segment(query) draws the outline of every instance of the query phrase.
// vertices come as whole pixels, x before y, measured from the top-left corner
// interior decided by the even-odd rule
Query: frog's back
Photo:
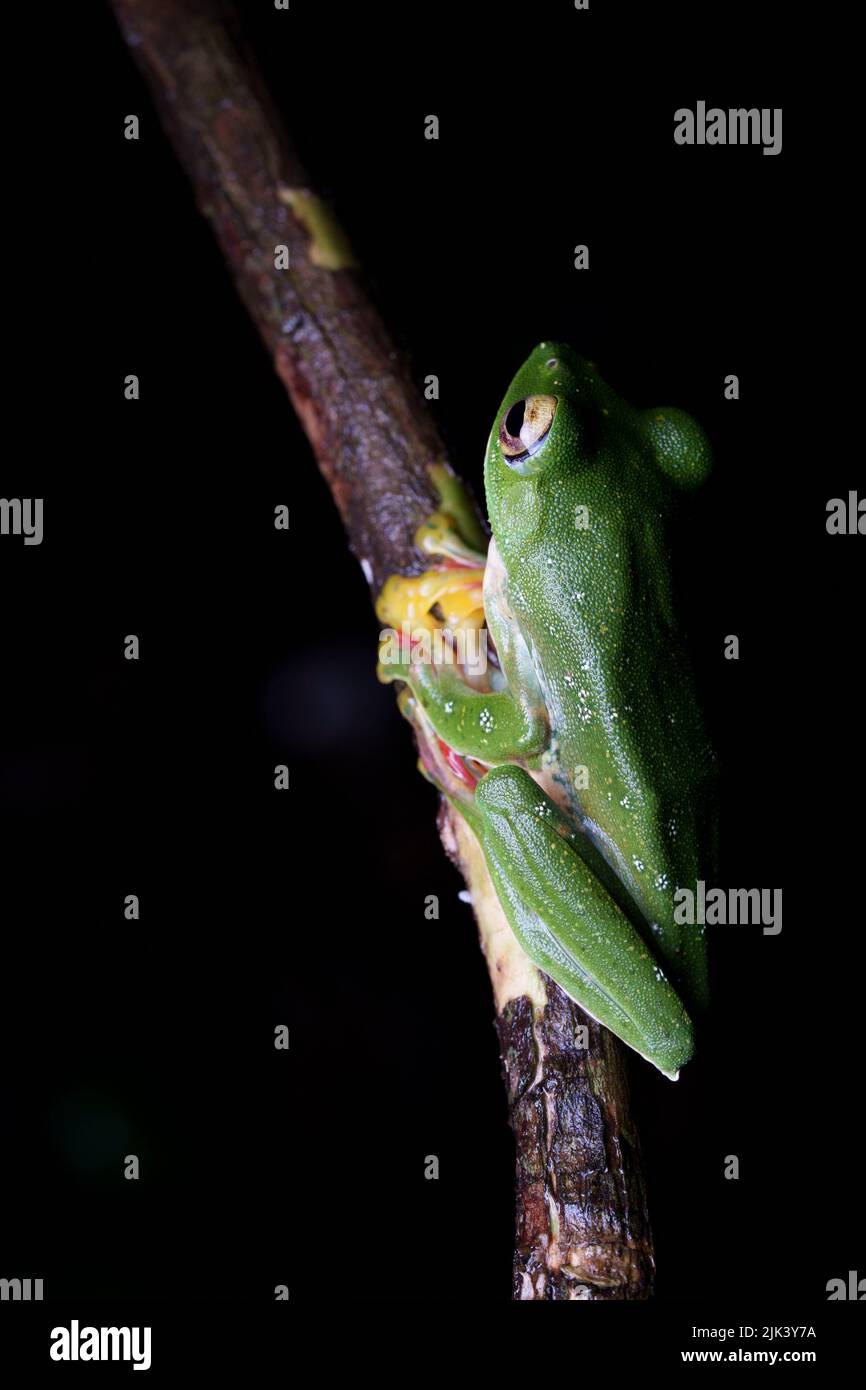
[[[696,928],[674,923],[674,891],[694,884],[701,872],[702,808],[708,801],[713,765],[671,599],[666,526],[675,480],[691,482],[710,465],[707,444],[697,426],[677,411],[638,412],[617,397],[600,379],[593,366],[550,344],[543,362],[558,361],[544,385],[555,405],[546,458],[539,449],[520,480],[512,480],[490,461],[493,530],[508,573],[509,601],[528,644],[547,705],[559,781],[569,790],[575,814],[626,888],[680,982],[691,986],[691,998],[702,999],[705,991],[704,944]],[[539,384],[536,368],[515,379],[511,394]]]

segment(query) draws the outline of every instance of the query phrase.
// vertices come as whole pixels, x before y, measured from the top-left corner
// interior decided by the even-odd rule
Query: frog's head
[[[581,420],[588,374],[594,369],[563,344],[540,343],[513,378],[492,429],[488,447],[486,484],[497,494],[504,488],[517,485],[516,479],[552,474],[563,461],[576,457],[581,445]]]
[[[669,408],[640,411],[633,409],[602,381],[595,366],[562,343],[541,342],[514,376],[490,433],[485,460],[485,488],[490,524],[499,544],[510,535],[528,536],[548,523],[574,499],[575,489],[589,469],[611,482],[628,469],[630,489],[634,490],[635,469],[640,470],[657,501],[670,490],[670,482],[687,489],[703,482],[710,469],[710,448],[699,426],[683,412]]]

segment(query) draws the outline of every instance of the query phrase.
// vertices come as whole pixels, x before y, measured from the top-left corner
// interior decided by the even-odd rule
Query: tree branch
[[[445,461],[445,450],[417,389],[362,287],[344,236],[312,190],[237,32],[236,17],[220,0],[112,0],[121,31],[147,80],[158,112],[221,247],[230,272],[297,412],[374,596],[388,576],[424,568],[412,537],[438,501],[429,468]],[[646,1298],[652,1290],[653,1256],[637,1142],[630,1123],[622,1048],[608,1031],[592,1022],[524,957],[502,913],[477,844],[464,822],[443,804],[439,825],[443,842],[467,880],[494,989],[496,1020],[517,1153],[517,1210],[513,1297],[557,1299]],[[273,258],[278,245],[289,247],[289,269],[276,271]],[[589,1027],[589,1049],[576,1047],[576,1029]]]

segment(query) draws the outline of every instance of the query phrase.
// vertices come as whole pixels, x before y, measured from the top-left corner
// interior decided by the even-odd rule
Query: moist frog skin
[[[464,816],[479,840],[496,892],[511,927],[529,957],[587,1011],[673,1079],[693,1053],[693,1017],[708,1001],[704,927],[676,922],[674,893],[700,879],[712,821],[715,770],[674,615],[666,535],[677,495],[703,483],[711,467],[710,449],[702,430],[688,415],[674,408],[634,409],[604,383],[595,366],[561,343],[540,343],[515,375],[493,422],[485,454],[485,495],[492,538],[486,556],[454,478],[442,484],[442,507],[418,532],[418,544],[434,563],[424,575],[387,581],[376,609],[381,621],[411,637],[380,657],[379,677],[404,682],[400,707],[418,730],[422,768]],[[454,661],[432,661],[422,635],[443,626],[453,640],[473,627],[486,630],[494,649],[486,673]]]

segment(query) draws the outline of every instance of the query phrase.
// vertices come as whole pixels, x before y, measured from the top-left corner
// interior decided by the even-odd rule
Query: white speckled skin
[[[502,911],[526,955],[586,1010],[673,1079],[693,1052],[691,1009],[705,1004],[707,988],[704,928],[675,922],[675,890],[694,886],[699,876],[706,809],[711,803],[712,763],[673,618],[664,522],[676,488],[698,484],[709,470],[709,447],[695,422],[676,410],[635,411],[603,384],[593,366],[558,344],[540,344],[514,378],[492,430],[485,459],[485,488],[493,536],[484,572],[482,603],[500,665],[487,690],[470,686],[457,665],[421,659],[420,645],[383,675],[406,683],[425,768],[468,822],[480,843]]]
[[[506,608],[527,651],[546,711],[556,776],[576,821],[603,855],[633,902],[630,910],[689,1004],[702,1005],[706,999],[706,951],[701,928],[674,922],[674,890],[697,882],[714,769],[673,618],[665,537],[666,513],[677,488],[701,483],[711,467],[708,444],[698,426],[681,412],[666,409],[638,412],[619,399],[600,379],[595,368],[558,343],[538,346],[510,385],[488,442],[484,474],[488,511],[502,572],[497,602]],[[552,424],[533,454],[513,462],[500,448],[499,427],[516,401],[540,394],[557,398]],[[498,621],[485,603],[495,637]],[[518,702],[526,698],[521,689],[511,689]],[[579,788],[581,767],[589,785]]]

